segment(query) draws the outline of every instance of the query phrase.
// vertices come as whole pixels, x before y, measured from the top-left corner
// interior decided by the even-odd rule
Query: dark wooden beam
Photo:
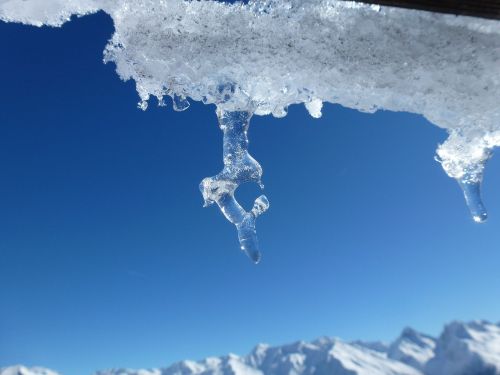
[[[356,0],[365,3],[392,6],[429,11],[471,16],[494,19],[500,20],[500,0],[442,0],[438,1],[426,0]]]

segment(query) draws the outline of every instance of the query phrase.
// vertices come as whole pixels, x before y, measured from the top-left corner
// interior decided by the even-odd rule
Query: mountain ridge
[[[391,343],[354,341],[347,342],[337,338],[322,337],[309,342],[301,341],[279,346],[272,346],[265,344],[258,344],[245,356],[230,354],[218,357],[210,357],[197,361],[186,360],[175,363],[169,367],[156,369],[113,369],[98,371],[93,375],[500,375],[500,325],[481,320],[466,323],[455,321],[447,324],[438,339],[408,327]],[[0,367],[0,375],[63,375],[44,368],[29,368],[22,366]]]

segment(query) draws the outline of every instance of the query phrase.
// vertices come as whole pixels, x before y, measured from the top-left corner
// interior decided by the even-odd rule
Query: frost
[[[51,26],[60,26],[67,21],[69,21],[72,15],[77,15],[79,16],[95,12],[99,10],[98,1],[90,0],[0,0],[0,19],[9,22],[20,22],[36,26],[50,25]]]
[[[321,117],[322,102],[336,103],[365,112],[374,112],[380,109],[418,113],[450,133],[450,138],[437,149],[438,158],[447,174],[459,182],[475,220],[481,222],[487,218],[479,193],[485,165],[500,142],[500,22],[387,7],[372,6],[350,1],[328,0],[252,0],[247,4],[239,3],[231,4],[213,1],[151,0],[0,0],[0,19],[37,25],[59,26],[73,14],[82,15],[102,10],[113,18],[115,32],[105,50],[104,61],[115,63],[117,72],[123,80],[134,79],[140,99],[140,108],[146,109],[148,101],[153,95],[163,104],[166,96],[172,97],[174,110],[185,110],[189,104],[188,99],[216,105],[220,113],[286,116],[288,105],[303,103],[313,117]],[[218,189],[237,189],[223,178]],[[211,199],[223,207],[217,199]]]

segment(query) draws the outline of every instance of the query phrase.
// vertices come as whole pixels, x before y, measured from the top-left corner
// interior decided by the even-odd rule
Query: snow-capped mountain
[[[393,343],[355,341],[349,343],[336,338],[321,338],[311,342],[297,342],[292,344],[274,347],[260,343],[246,356],[229,355],[221,357],[212,357],[199,361],[183,361],[163,369],[140,370],[118,369],[99,371],[94,375],[500,375],[500,324],[496,325],[485,321],[476,321],[468,323],[454,322],[446,326],[440,337],[436,339],[407,327]],[[0,369],[0,375],[59,375],[54,372],[40,368],[15,367]]]
[[[196,374],[211,375],[309,375],[318,374],[355,375],[422,375],[419,371],[401,362],[390,359],[383,353],[372,350],[360,345],[347,343],[337,339],[328,339],[324,338],[309,343],[303,342],[277,347],[271,347],[264,345],[258,345],[249,355],[242,357],[231,355],[219,358],[209,358],[198,362],[184,361],[161,371],[158,375],[192,375]],[[99,375],[148,375],[129,370],[111,370],[97,373]],[[156,375],[154,371],[150,375]]]

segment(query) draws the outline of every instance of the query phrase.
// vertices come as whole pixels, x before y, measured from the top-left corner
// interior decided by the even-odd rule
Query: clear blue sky
[[[435,335],[446,321],[482,318],[497,321],[500,317],[500,172],[500,158],[492,159],[485,177],[484,196],[491,220],[482,226],[472,223],[457,183],[447,177],[433,158],[436,146],[447,135],[419,116],[401,113],[366,114],[326,104],[322,120],[311,119],[302,106],[291,107],[287,118],[253,117],[250,132],[252,154],[261,162],[271,209],[257,221],[264,260],[256,267],[239,251],[235,229],[215,207],[203,208],[197,183],[221,170],[221,137],[213,107],[195,103],[183,114],[153,105],[146,113],[135,108],[138,99],[132,82],[120,82],[112,65],[102,65],[102,51],[113,29],[110,19],[100,14],[72,21],[61,29],[29,27],[0,23],[0,229],[0,367],[20,363],[46,366],[70,375],[89,375],[93,370],[114,367],[161,367],[177,360],[236,352],[244,355],[258,342],[278,344],[325,335],[354,339],[393,339],[406,324]],[[257,195],[257,187],[244,186],[238,196],[249,205]]]

